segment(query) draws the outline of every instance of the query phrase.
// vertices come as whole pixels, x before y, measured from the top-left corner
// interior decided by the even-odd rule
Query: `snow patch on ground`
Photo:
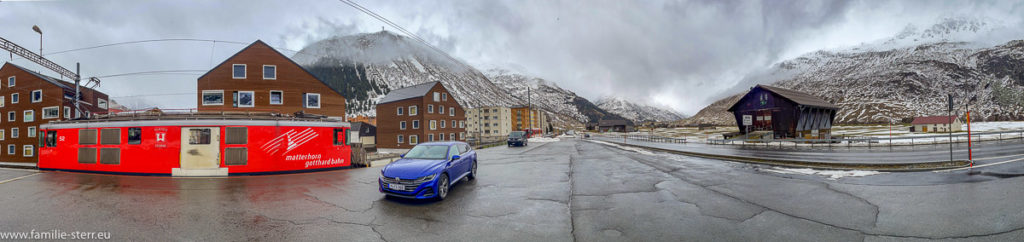
[[[547,142],[556,142],[561,140],[557,138],[556,138],[534,137],[528,139],[528,142],[538,142],[542,143]]]
[[[828,177],[829,180],[837,180],[844,177],[861,177],[886,173],[884,172],[860,170],[818,170],[806,168],[791,168],[774,167],[761,170],[765,171],[783,174],[818,175]]]
[[[654,153],[649,151],[645,149],[638,148],[627,146],[623,146],[616,144],[608,142],[596,140],[589,140],[589,141],[619,148],[620,149],[632,151],[647,155],[655,155]]]

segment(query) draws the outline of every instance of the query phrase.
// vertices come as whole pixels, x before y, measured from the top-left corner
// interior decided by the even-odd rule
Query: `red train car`
[[[214,176],[263,174],[315,171],[351,167],[351,148],[345,140],[349,124],[345,122],[278,118],[252,119],[212,119],[164,118],[157,120],[98,120],[57,122],[41,125],[38,167],[43,170],[59,170],[143,175]]]

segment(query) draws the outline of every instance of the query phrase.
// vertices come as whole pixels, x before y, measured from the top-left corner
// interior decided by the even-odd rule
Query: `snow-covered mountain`
[[[670,121],[675,121],[684,118],[682,115],[668,108],[656,107],[653,106],[634,103],[619,97],[605,97],[597,101],[597,106],[609,112],[617,114],[636,123],[647,121],[663,122]]]
[[[417,84],[433,81],[440,81],[464,107],[469,108],[484,106],[510,106],[522,103],[519,99],[509,94],[506,90],[494,85],[486,76],[476,69],[462,62],[433,50],[428,46],[404,36],[385,31],[379,32],[336,37],[319,41],[306,46],[291,58],[323,80],[340,89],[347,100],[347,115],[375,115],[376,102],[392,90]]]
[[[764,80],[779,80],[769,84],[804,92],[821,97],[840,106],[836,119],[836,123],[870,123],[907,122],[914,117],[928,115],[946,115],[946,95],[952,93],[955,97],[962,116],[964,101],[976,95],[978,99],[972,107],[972,120],[1024,120],[1024,40],[1014,40],[993,46],[984,46],[979,42],[958,41],[974,34],[983,34],[989,24],[968,20],[946,19],[929,28],[920,31],[909,28],[890,40],[882,43],[832,51],[818,51],[776,64],[768,74],[759,77]],[[734,94],[714,103],[687,120],[683,124],[709,123],[727,125],[735,124],[734,118],[725,111],[738,97]],[[914,45],[893,44],[897,41],[910,40]]]
[[[581,123],[595,122],[600,119],[624,119],[618,115],[603,110],[586,99],[577,95],[573,92],[559,87],[555,83],[542,79],[497,68],[486,71],[487,75],[494,84],[508,91],[516,97],[522,100],[526,100],[528,91],[530,95],[529,101],[534,105],[557,115],[551,117],[555,119],[570,119],[574,122]],[[569,120],[553,120],[554,123]]]

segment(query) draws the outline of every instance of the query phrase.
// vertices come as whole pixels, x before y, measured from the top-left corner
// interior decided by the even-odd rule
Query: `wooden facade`
[[[376,106],[377,124],[377,148],[409,149],[419,143],[446,140],[465,140],[465,112],[463,108],[440,82],[431,82],[393,90]]]
[[[10,63],[5,63],[0,69],[0,112],[2,116],[0,123],[0,162],[38,162],[39,125],[54,121],[71,119],[75,116],[74,107],[74,99],[75,93],[74,84],[41,74]],[[110,103],[109,97],[104,93],[88,88],[80,87],[80,99],[81,115],[87,117],[93,114],[105,114]]]
[[[203,112],[236,111],[247,112],[272,112],[290,115],[299,111],[309,114],[323,115],[344,120],[346,106],[345,99],[342,95],[292,60],[263,42],[258,40],[224,61],[202,76],[198,78],[197,87],[198,111]]]
[[[770,133],[772,138],[829,138],[832,124],[838,107],[822,99],[808,94],[781,88],[762,85],[758,85],[753,88],[727,111],[733,112],[736,120],[737,126],[742,134],[748,134],[758,132]]]

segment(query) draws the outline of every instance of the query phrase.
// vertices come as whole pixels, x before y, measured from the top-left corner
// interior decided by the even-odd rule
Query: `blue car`
[[[471,180],[475,179],[477,171],[477,157],[475,151],[465,142],[431,142],[419,144],[406,153],[402,155],[402,159],[392,162],[384,167],[379,178],[379,191],[387,196],[420,199],[433,199],[442,200],[446,197],[451,186],[464,178]]]

